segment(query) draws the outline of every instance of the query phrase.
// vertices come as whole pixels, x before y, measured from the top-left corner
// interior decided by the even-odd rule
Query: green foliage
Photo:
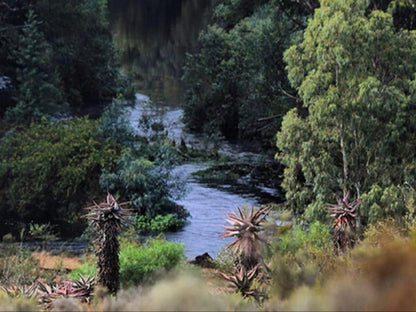
[[[333,247],[329,226],[322,224],[318,222],[314,222],[307,228],[299,224],[294,225],[293,228],[280,235],[278,241],[272,246],[273,254],[271,262],[272,278],[272,293],[277,294],[282,298],[286,298],[297,288],[303,285],[307,285],[312,286],[327,273],[331,270],[334,264]]]
[[[119,258],[120,260],[120,281],[124,287],[128,287],[134,285],[152,282],[155,278],[155,274],[159,273],[163,270],[168,271],[172,269],[184,259],[184,246],[180,244],[155,239],[149,241],[143,245],[139,245],[133,242],[122,241]],[[80,275],[85,276],[96,276],[96,267],[93,263],[87,262],[73,270],[68,276],[76,280]]]
[[[150,240],[145,245],[140,246],[134,243],[128,243],[122,246],[120,254],[120,282],[126,287],[139,284],[148,283],[152,281],[156,273],[160,273],[163,271],[168,271],[172,269],[184,259],[184,246],[181,244],[159,240]]]
[[[11,78],[12,87],[5,96],[4,106],[0,110],[2,117],[7,107],[9,120],[16,122],[38,120],[41,116],[54,114],[66,108],[66,102],[76,111],[81,110],[85,104],[96,104],[111,100],[117,93],[123,93],[127,99],[134,96],[130,81],[120,73],[109,28],[107,6],[107,0],[72,0],[63,2],[50,0],[26,1],[9,1],[4,2],[0,9],[0,74]]]
[[[178,218],[178,216],[172,213],[165,215],[157,215],[153,218],[148,216],[140,215],[136,216],[135,220],[135,224],[139,232],[146,233],[159,233],[169,231],[175,231],[181,228],[185,225],[185,221],[181,218]]]
[[[253,14],[249,13],[253,8],[246,11],[250,16],[241,20],[230,30],[225,29],[216,24],[200,35],[201,52],[188,56],[183,78],[187,87],[184,110],[186,123],[193,131],[225,136],[229,139],[248,139],[259,138],[261,143],[267,146],[279,127],[279,115],[287,111],[288,107],[293,105],[292,100],[284,94],[282,89],[291,91],[284,71],[283,52],[293,39],[289,36],[293,31],[291,23],[286,16],[269,4],[265,4],[258,7]],[[217,12],[226,10],[233,12],[233,5],[246,7],[247,1],[232,1],[228,4],[222,4],[217,8]],[[241,18],[238,12],[236,18]]]
[[[62,2],[50,0],[37,0],[35,10],[44,22],[42,26],[47,37],[53,47],[53,60],[65,87],[66,96],[72,107],[78,108],[85,103],[99,102],[105,100],[109,100],[117,94],[119,71],[111,36],[108,26],[106,1],[85,0],[81,1],[73,0]]]
[[[74,279],[74,280],[79,278],[81,276],[89,277],[93,277],[96,276],[96,265],[92,263],[87,262],[85,263],[84,263],[80,266],[72,270],[68,275],[70,278]]]
[[[284,302],[277,295],[265,305],[266,310],[321,310],[333,311],[386,310],[397,311],[412,310],[416,307],[414,300],[410,299],[416,285],[416,274],[414,264],[416,260],[416,243],[414,233],[408,236],[403,234],[400,228],[393,222],[388,221],[369,226],[364,239],[360,244],[352,250],[349,256],[336,259],[333,273],[321,282],[318,287],[302,287],[296,290],[292,296]]]
[[[0,166],[1,194],[2,198],[0,208],[5,220],[11,220],[25,222],[60,224],[71,223],[78,221],[78,214],[86,201],[100,194],[99,185],[99,177],[103,168],[111,168],[114,164],[118,151],[117,144],[103,137],[98,127],[98,121],[92,121],[85,118],[80,118],[55,123],[43,122],[21,131],[14,131],[9,133],[1,139],[0,144],[1,161]],[[71,228],[71,232],[75,232],[76,228]],[[61,232],[65,229],[60,227]]]
[[[386,215],[404,215],[401,204],[390,203],[395,208],[379,213],[370,198],[379,203],[384,192],[386,202],[398,199],[394,192],[394,185],[400,185],[413,176],[415,138],[414,115],[411,111],[410,93],[414,78],[416,33],[394,28],[392,15],[388,12],[367,10],[367,1],[352,1],[323,1],[305,31],[302,43],[290,47],[285,53],[289,80],[299,93],[307,112],[301,114],[295,110],[290,111],[285,117],[277,137],[278,157],[286,167],[283,184],[289,206],[298,214],[305,213],[305,218],[326,220],[326,203],[333,202],[349,189],[353,198],[366,197],[366,202],[361,205],[357,222],[366,224]]]
[[[57,235],[53,233],[53,228],[49,223],[43,224],[31,224],[33,223],[29,224],[28,234],[31,239],[40,240],[50,241],[57,240],[58,236]]]
[[[139,212],[137,213],[153,217],[158,214],[163,214],[171,212],[176,212],[177,205],[170,200],[175,197],[175,189],[169,180],[170,174],[168,168],[162,164],[159,165],[155,162],[149,160],[141,150],[127,148],[123,152],[120,158],[118,159],[116,168],[112,171],[108,170],[104,171],[100,178],[100,183],[103,188],[115,193],[118,197],[130,200],[132,205]]]
[[[225,28],[231,28],[235,26],[241,20],[252,15],[256,8],[268,1],[264,0],[222,0],[214,10],[214,19],[216,19],[219,24],[224,24]]]
[[[331,238],[329,228],[329,226],[318,222],[313,222],[315,223],[310,224],[307,229],[302,229],[302,225],[298,224],[293,226],[293,228],[281,236],[277,245],[278,250],[283,253],[295,253],[306,248],[311,248],[317,251],[321,249],[327,248],[331,243]]]
[[[16,102],[16,106],[10,109],[6,112],[6,116],[9,121],[18,124],[28,124],[34,120],[38,121],[41,117],[53,114],[57,112],[62,112],[65,104],[61,88],[59,77],[51,63],[52,59],[52,52],[51,47],[46,40],[43,33],[38,28],[38,22],[36,14],[30,9],[27,16],[26,26],[19,38],[19,47],[16,53],[17,63],[17,76],[18,86]]]

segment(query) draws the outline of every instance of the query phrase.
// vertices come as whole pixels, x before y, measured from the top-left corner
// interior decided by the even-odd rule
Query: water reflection
[[[211,12],[213,0],[109,0],[110,20],[116,46],[120,51],[120,58],[124,69],[134,74],[141,92],[150,96],[154,100],[161,100],[169,102],[178,102],[180,93],[180,80],[186,52],[191,52],[196,49],[198,35],[201,29],[207,25]]]

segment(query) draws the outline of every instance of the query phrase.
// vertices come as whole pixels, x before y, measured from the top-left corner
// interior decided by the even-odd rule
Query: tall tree
[[[43,0],[36,0],[36,11],[42,18],[44,22],[41,26],[48,41],[54,49],[53,62],[60,74],[64,85],[65,96],[73,109],[79,110],[83,105],[105,101],[110,101],[117,93],[119,73],[119,68],[115,56],[115,52],[110,31],[108,25],[106,0],[71,0],[65,1]]]
[[[379,202],[383,196],[388,196],[399,190],[395,187],[414,175],[416,133],[414,113],[411,103],[412,81],[416,67],[416,33],[394,27],[392,13],[375,10],[368,12],[368,2],[364,0],[324,0],[307,27],[302,42],[289,48],[285,54],[289,80],[300,96],[307,111],[306,117],[302,116],[295,110],[291,110],[284,119],[281,131],[277,135],[278,156],[287,167],[283,184],[289,205],[298,213],[303,213],[305,209],[309,218],[322,217],[327,214],[326,205],[349,191],[353,197],[373,200],[363,200],[359,213],[365,223],[386,215],[403,213],[402,207],[392,205],[382,211]]]
[[[230,14],[234,12],[241,20],[230,29],[215,25],[211,27],[200,36],[201,49],[199,53],[189,55],[185,66],[183,79],[186,85],[186,92],[184,109],[185,115],[185,121],[192,131],[213,134],[220,134],[228,139],[239,139],[250,140],[254,143],[261,143],[265,148],[273,147],[275,134],[280,125],[281,115],[294,105],[291,88],[284,70],[283,53],[291,44],[299,29],[281,10],[269,2],[261,5],[264,1],[253,2],[251,6],[246,7],[247,1],[225,1],[216,10],[226,10]],[[247,17],[239,11],[240,5],[245,8],[243,11],[251,15]]]
[[[59,76],[52,66],[51,61],[52,51],[50,46],[45,39],[44,35],[38,28],[39,22],[35,13],[29,9],[27,16],[27,20],[19,38],[19,46],[17,52],[17,69],[16,78],[18,82],[18,88],[16,102],[16,106],[8,109],[6,116],[9,120],[15,123],[28,123],[35,120],[39,120],[42,116],[51,115],[62,110],[66,104],[63,98]]]

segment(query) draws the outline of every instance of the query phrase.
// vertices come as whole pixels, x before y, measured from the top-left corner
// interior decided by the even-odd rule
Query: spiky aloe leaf
[[[332,224],[333,232],[332,236],[334,244],[335,249],[336,253],[343,252],[348,248],[353,246],[354,239],[350,232],[353,232],[355,225],[355,220],[357,216],[357,212],[362,200],[358,198],[350,203],[349,198],[350,193],[347,191],[343,193],[343,198],[337,198],[337,204],[329,204],[328,208],[330,212],[330,216],[334,218],[334,220]]]
[[[30,285],[16,285],[6,286],[0,285],[0,289],[10,297],[14,298],[18,298],[22,297],[29,298],[36,297],[38,292],[38,284],[39,283],[35,282]]]
[[[343,198],[337,198],[337,204],[329,204],[328,208],[330,211],[330,217],[334,217],[333,228],[345,228],[349,226],[353,227],[355,219],[357,216],[357,211],[361,203],[361,199],[358,198],[352,202],[349,202],[349,191],[344,192]]]
[[[40,282],[36,283],[36,288],[40,294],[40,305],[43,307],[48,309],[52,307],[56,299],[65,298],[73,298],[85,303],[89,303],[94,289],[95,283],[95,277],[84,277],[80,275],[79,279],[71,281],[65,281],[60,284],[54,285],[49,285],[41,283]]]
[[[244,298],[252,296],[257,297],[258,292],[254,289],[252,289],[252,285],[254,281],[259,273],[260,265],[256,265],[250,269],[246,269],[246,267],[242,266],[234,272],[234,274],[229,275],[219,271],[220,276],[229,283],[229,284],[236,292],[240,292]]]
[[[252,207],[249,211],[244,211],[240,208],[238,208],[238,215],[236,212],[226,213],[227,218],[223,219],[230,225],[223,226],[224,231],[220,236],[221,238],[228,237],[235,237],[234,241],[230,243],[227,247],[241,257],[242,263],[248,267],[255,265],[261,249],[261,243],[263,240],[259,235],[259,233],[262,229],[262,224],[266,219],[272,207],[266,207],[258,208]]]

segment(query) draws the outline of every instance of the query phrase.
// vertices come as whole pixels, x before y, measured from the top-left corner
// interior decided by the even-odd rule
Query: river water
[[[180,106],[182,90],[180,79],[185,61],[185,53],[196,51],[198,34],[209,22],[213,0],[110,0],[109,4],[111,24],[115,43],[120,51],[123,70],[134,76],[140,94],[136,94],[136,105],[130,112],[130,125],[140,133],[139,121],[144,114],[163,124],[169,138],[178,143],[183,140],[187,145],[199,148],[209,147],[203,139],[185,132],[182,120],[183,111]],[[186,193],[177,203],[184,206],[191,215],[187,224],[182,231],[166,234],[167,239],[185,244],[187,258],[192,258],[206,252],[215,257],[219,250],[231,240],[219,239],[224,221],[225,214],[242,206],[258,205],[278,198],[279,194],[274,190],[255,185],[248,187],[246,182],[237,185],[221,184],[205,184],[197,180],[191,173],[208,167],[209,163],[187,163],[174,168],[175,174],[180,175],[186,187]],[[258,155],[241,152],[238,146],[222,142],[220,152],[245,161],[255,160]]]
[[[187,258],[193,258],[206,252],[215,257],[219,250],[231,240],[229,239],[218,239],[223,230],[222,226],[226,225],[224,212],[230,212],[242,206],[254,206],[279,199],[279,195],[276,190],[265,188],[260,185],[232,184],[206,184],[199,181],[192,173],[207,168],[212,164],[208,163],[188,163],[177,166],[172,173],[184,183],[186,191],[184,196],[175,202],[184,207],[190,214],[189,223],[180,231],[166,234],[167,239],[185,244]],[[183,109],[173,106],[162,106],[152,103],[147,95],[137,94],[135,107],[130,109],[129,116],[130,124],[139,134],[143,135],[142,129],[137,125],[144,114],[154,122],[162,123],[170,139],[178,142],[182,139],[189,146],[197,146],[203,140],[186,132],[182,121]],[[259,155],[241,152],[237,146],[223,142],[220,150],[237,160],[258,157]]]

